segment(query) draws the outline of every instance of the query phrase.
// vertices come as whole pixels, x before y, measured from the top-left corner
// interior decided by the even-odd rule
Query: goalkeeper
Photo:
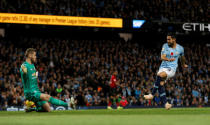
[[[50,112],[50,105],[49,103],[60,106],[68,107],[68,103],[65,102],[54,98],[47,94],[41,93],[38,87],[37,76],[38,78],[38,73],[35,68],[34,63],[36,63],[36,50],[32,48],[28,48],[25,53],[26,61],[21,65],[20,72],[23,85],[24,89],[24,95],[26,99],[27,100],[32,101],[35,103],[36,107],[26,108],[26,112],[34,111],[46,112]]]

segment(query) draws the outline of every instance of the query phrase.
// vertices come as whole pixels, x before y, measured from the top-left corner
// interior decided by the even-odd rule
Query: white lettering
[[[187,31],[192,31],[190,24],[191,23],[184,23],[183,25],[183,29]]]
[[[9,108],[7,108],[7,111],[18,111],[18,108],[14,108],[13,106]]]
[[[210,30],[210,25],[209,23],[206,27],[204,24],[204,28],[207,28],[209,32]]]
[[[183,29],[183,30],[188,31],[206,31],[206,30],[210,31],[210,24],[196,23],[185,23],[182,25]]]
[[[196,31],[196,25],[200,25],[197,23],[191,23],[192,26],[193,24],[193,31]]]
[[[200,24],[200,31],[204,31],[204,24]]]

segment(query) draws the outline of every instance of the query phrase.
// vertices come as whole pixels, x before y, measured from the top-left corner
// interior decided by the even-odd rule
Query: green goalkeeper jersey
[[[27,73],[24,73],[22,70],[22,68],[20,68],[20,71],[22,82],[24,89],[24,93],[31,92],[39,92],[38,84],[37,80],[38,76],[38,73],[35,68],[34,64],[29,64],[29,63],[25,61],[21,66],[23,65],[24,66],[27,68]]]

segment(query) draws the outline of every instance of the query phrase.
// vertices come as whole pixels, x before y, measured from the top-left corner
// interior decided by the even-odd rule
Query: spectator
[[[160,98],[158,94],[158,93],[156,93],[154,98],[154,102],[155,104],[153,105],[158,106],[162,103],[161,102]]]
[[[84,0],[73,0],[69,1],[65,0],[53,1],[47,0],[44,2],[41,0],[37,1],[17,0],[14,2],[10,2],[5,0],[1,0],[0,3],[1,7],[0,8],[0,12],[19,13],[35,14],[58,15],[75,16],[102,17],[125,18],[131,18],[151,20],[158,20],[164,22],[174,21],[179,22],[208,22],[208,5],[207,1],[194,1],[190,0],[184,1],[185,0],[170,1],[166,0],[162,1],[156,0],[157,1],[140,0],[142,1],[136,0],[112,0],[106,1]],[[52,65],[49,66],[53,66],[52,60],[50,62]]]
[[[135,91],[135,98],[138,99],[141,93],[141,91],[139,87],[137,87]]]
[[[156,45],[152,49],[136,41],[125,42],[121,40],[117,41],[109,40],[71,40],[59,38],[31,38],[25,37],[19,41],[13,42],[8,38],[6,39],[0,38],[0,44],[1,48],[0,53],[0,107],[4,108],[11,105],[21,106],[24,100],[23,93],[23,87],[19,75],[19,71],[15,68],[20,66],[24,57],[23,53],[27,47],[32,46],[36,48],[39,56],[36,67],[39,74],[39,85],[42,92],[46,92],[53,96],[65,100],[67,95],[71,96],[75,96],[79,106],[90,105],[107,105],[107,99],[110,98],[108,92],[109,87],[110,73],[115,69],[118,71],[119,85],[116,90],[119,95],[117,98],[113,98],[116,102],[120,100],[121,95],[124,96],[130,105],[146,106],[155,104],[145,101],[141,96],[150,91],[149,89],[154,81],[155,72],[160,64],[159,54],[160,48]],[[186,57],[190,68],[183,72],[180,66],[177,70],[177,74],[176,78],[169,80],[166,86],[166,93],[171,101],[176,105],[187,106],[210,105],[209,96],[210,88],[210,84],[207,65],[208,65],[209,49],[199,41],[199,44],[191,43],[184,43]],[[50,67],[49,61],[53,60],[54,68]],[[156,104],[159,104],[157,97]],[[58,42],[61,44],[54,44]]]
[[[93,99],[89,92],[87,92],[85,96],[86,104],[86,106],[92,106],[93,100]]]

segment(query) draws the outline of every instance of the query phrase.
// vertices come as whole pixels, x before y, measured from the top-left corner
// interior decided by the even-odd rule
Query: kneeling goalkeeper
[[[25,53],[26,61],[21,65],[20,72],[23,85],[24,91],[24,95],[27,101],[28,100],[32,101],[35,103],[36,107],[35,109],[26,109],[26,113],[27,112],[34,110],[42,112],[50,112],[50,105],[49,103],[60,106],[68,107],[68,103],[65,102],[54,98],[47,94],[41,93],[38,87],[38,81],[37,83],[38,73],[35,68],[34,63],[36,63],[36,50],[32,48],[28,48]]]

